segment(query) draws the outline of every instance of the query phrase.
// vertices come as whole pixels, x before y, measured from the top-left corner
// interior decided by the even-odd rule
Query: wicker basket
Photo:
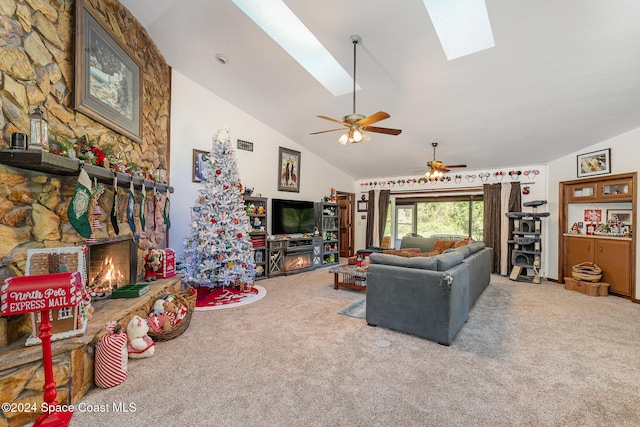
[[[168,341],[181,335],[189,326],[193,311],[195,307],[197,293],[193,287],[188,289],[174,294],[179,301],[187,307],[187,313],[180,323],[168,331],[160,331],[156,332],[151,330],[148,331],[148,335],[153,341],[158,342]]]
[[[595,264],[590,262],[583,262],[572,267],[572,277],[575,279],[590,282],[599,282],[602,277],[602,272],[600,268]]]

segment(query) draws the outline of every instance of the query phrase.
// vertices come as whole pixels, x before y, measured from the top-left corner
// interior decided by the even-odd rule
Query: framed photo
[[[357,211],[360,212],[367,212],[368,205],[368,201],[364,200],[362,201],[358,201],[357,204]]]
[[[209,152],[201,150],[193,149],[193,157],[192,178],[192,182],[201,182],[206,180],[205,171],[205,164],[208,160]]]
[[[300,192],[300,164],[301,156],[300,152],[280,147],[279,148],[279,158],[278,169],[279,173],[278,180],[278,191]]]
[[[74,106],[76,110],[117,132],[137,142],[141,143],[141,67],[116,39],[113,33],[99,21],[99,14],[84,0],[77,0],[75,11],[76,26],[75,30],[75,69]]]
[[[631,217],[632,213],[632,209],[607,209],[607,222],[620,222],[621,224],[628,225],[632,225],[632,219]]]
[[[602,222],[602,210],[600,209],[585,209],[584,212],[584,222],[598,223]]]
[[[611,158],[610,156],[611,152],[610,148],[597,151],[578,155],[577,158],[577,177],[587,177],[591,176],[611,173]]]

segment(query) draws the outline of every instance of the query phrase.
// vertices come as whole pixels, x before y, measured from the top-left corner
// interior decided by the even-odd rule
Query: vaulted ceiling
[[[172,68],[358,179],[374,177],[416,175],[433,156],[431,142],[438,142],[438,159],[450,164],[466,163],[470,169],[497,168],[545,163],[640,126],[640,2],[633,0],[486,0],[496,47],[448,61],[422,0],[325,0],[320,2],[304,0],[284,0],[288,6],[351,75],[353,68],[353,46],[349,36],[355,33],[363,37],[357,52],[357,112],[366,116],[381,110],[392,116],[376,125],[404,130],[398,137],[373,133],[370,142],[342,146],[336,141],[342,132],[309,135],[313,132],[340,127],[315,116],[323,115],[339,119],[352,112],[352,94],[334,97],[229,0],[120,0],[148,31]],[[214,55],[221,53],[230,58],[226,66],[218,62]]]

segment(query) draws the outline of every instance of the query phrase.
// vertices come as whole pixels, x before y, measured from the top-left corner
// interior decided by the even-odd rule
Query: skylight
[[[320,83],[336,97],[351,92],[353,87],[353,79],[348,73],[290,9],[280,0],[232,0],[241,10],[259,26]]]
[[[484,0],[423,0],[439,38],[448,60],[454,59],[490,48],[495,46],[488,14]]]

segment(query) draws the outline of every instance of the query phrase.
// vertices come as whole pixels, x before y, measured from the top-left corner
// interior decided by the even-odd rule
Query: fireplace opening
[[[135,240],[129,237],[123,240],[104,242],[88,245],[89,249],[87,255],[87,272],[88,284],[92,291],[98,296],[108,295],[114,289],[137,281],[137,245]]]
[[[284,260],[284,269],[285,273],[293,271],[299,272],[301,270],[309,268],[312,268],[311,252],[293,252],[295,253],[286,254]]]

